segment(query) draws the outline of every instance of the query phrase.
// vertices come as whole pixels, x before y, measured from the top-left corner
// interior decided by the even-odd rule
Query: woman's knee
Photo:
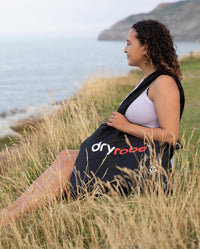
[[[69,154],[67,150],[64,150],[60,152],[57,157],[56,160],[61,162],[66,159],[67,156],[68,158]]]
[[[58,154],[58,155],[56,160],[60,163],[61,163],[67,160],[74,162],[75,162],[76,159],[78,155],[79,151],[80,150],[64,150],[62,151]]]
[[[64,150],[60,152],[55,162],[55,163],[52,168],[54,170],[57,172],[59,172],[63,175],[65,175],[69,180],[70,178],[73,170],[74,164],[75,162],[79,152],[78,150]]]

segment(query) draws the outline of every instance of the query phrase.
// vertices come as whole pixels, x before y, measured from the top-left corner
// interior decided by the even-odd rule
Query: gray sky
[[[119,20],[123,19],[132,14],[146,13],[154,9],[159,4],[165,2],[176,2],[179,0],[0,0],[0,35],[13,35],[17,34],[21,35],[43,34],[48,34],[55,33],[62,34],[66,36],[83,37],[92,37],[96,38],[99,33],[104,29],[109,27]]]

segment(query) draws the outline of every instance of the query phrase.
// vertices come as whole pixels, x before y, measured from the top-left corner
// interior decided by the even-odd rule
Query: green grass
[[[196,57],[190,56],[181,61],[181,67],[184,76],[183,85],[185,93],[185,108],[182,119],[181,126],[181,136],[183,133],[183,131],[186,135],[186,139],[190,136],[193,129],[195,130],[195,135],[193,136],[192,143],[194,144],[198,141],[200,133],[200,100],[199,96],[200,90],[200,57]]]

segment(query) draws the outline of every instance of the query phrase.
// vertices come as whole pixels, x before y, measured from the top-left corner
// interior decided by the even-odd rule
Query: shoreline
[[[21,126],[28,122],[32,121],[33,120],[37,120],[44,116],[44,115],[48,115],[52,113],[53,111],[59,107],[60,103],[54,102],[56,103],[51,104],[47,104],[32,106],[25,106],[22,108],[17,108],[8,110],[1,113],[0,114],[0,139],[3,139],[8,136],[14,136],[14,137],[18,136],[15,130],[18,126]]]

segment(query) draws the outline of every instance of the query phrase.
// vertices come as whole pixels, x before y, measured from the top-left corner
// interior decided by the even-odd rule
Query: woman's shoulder
[[[171,76],[166,74],[161,74],[163,75],[158,76],[155,81],[154,80],[155,85],[160,85],[160,84],[164,85],[165,84],[172,84],[177,85],[176,83],[176,79],[175,81],[174,77]]]
[[[177,89],[178,91],[178,87],[176,81],[173,77],[169,75],[163,75],[165,74],[161,75],[157,78],[156,79],[152,84],[152,87],[156,89],[160,89],[165,90],[163,89],[168,89],[172,88],[173,89]]]
[[[149,89],[149,96],[152,100],[157,96],[159,95],[160,96],[168,95],[171,96],[173,95],[173,97],[178,96],[180,95],[178,87],[176,81],[172,76],[168,75],[160,75],[151,85]]]

